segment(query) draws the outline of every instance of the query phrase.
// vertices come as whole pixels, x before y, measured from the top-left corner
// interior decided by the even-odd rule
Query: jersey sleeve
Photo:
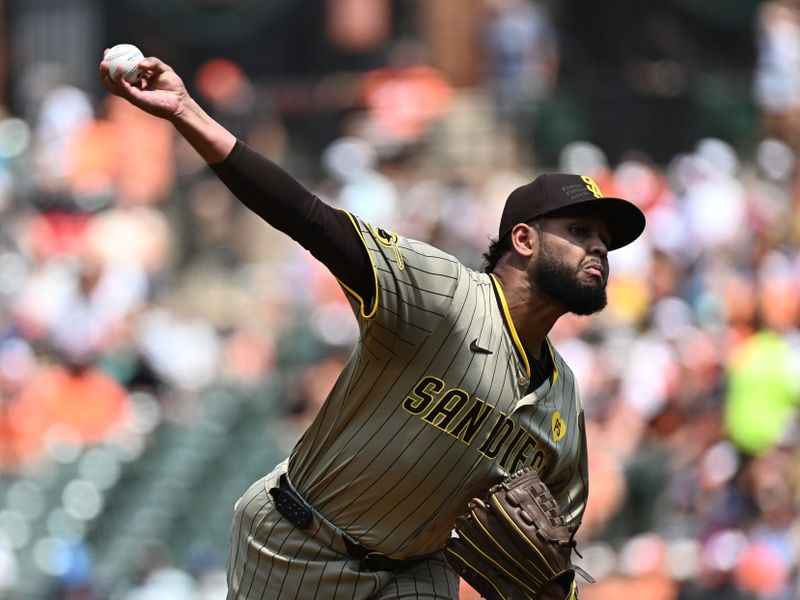
[[[340,281],[358,318],[363,336],[369,339],[371,351],[376,354],[385,353],[396,355],[405,351],[412,352],[430,337],[448,318],[457,287],[465,268],[457,259],[431,245],[404,237],[368,223],[347,212],[362,241],[372,266],[374,285],[372,297],[369,301]]]

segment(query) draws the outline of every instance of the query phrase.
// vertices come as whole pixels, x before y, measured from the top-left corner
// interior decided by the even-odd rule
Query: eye
[[[581,225],[572,225],[570,228],[570,232],[579,237],[586,237],[589,233],[587,228]]]
[[[573,224],[569,226],[570,233],[577,239],[585,239],[590,237],[595,234],[599,237],[600,241],[607,247],[609,247],[611,240],[605,235],[596,229],[594,227],[580,224]]]

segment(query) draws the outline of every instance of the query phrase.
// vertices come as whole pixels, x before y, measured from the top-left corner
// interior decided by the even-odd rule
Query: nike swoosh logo
[[[477,353],[490,354],[494,353],[491,350],[478,346],[477,342],[477,338],[470,343],[469,347],[471,351]]]

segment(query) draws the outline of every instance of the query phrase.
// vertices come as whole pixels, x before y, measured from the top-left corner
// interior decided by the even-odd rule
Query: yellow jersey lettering
[[[488,458],[493,459],[497,457],[504,443],[515,427],[514,421],[506,415],[501,413],[491,431],[481,446],[478,451]]]
[[[476,398],[474,403],[460,420],[456,424],[450,432],[455,437],[459,439],[468,445],[471,445],[479,431],[487,420],[494,407],[481,400]]]
[[[543,465],[544,456],[544,452],[540,449],[535,452],[531,465],[533,467],[539,472],[541,472]]]
[[[528,457],[528,451],[537,447],[536,440],[529,432],[525,439],[517,452],[509,472],[514,472],[528,465],[528,460],[533,457]]]
[[[545,457],[536,437],[521,424],[504,412],[495,412],[496,407],[460,388],[449,388],[443,380],[432,375],[426,375],[417,382],[404,399],[401,405],[404,410],[430,425],[452,436],[464,444],[476,448],[482,457],[497,462],[498,466],[510,472],[514,472],[528,465],[541,470]],[[557,441],[566,435],[566,423],[556,410],[551,418],[551,432],[553,440]],[[492,415],[497,417],[490,426]],[[546,429],[542,434],[546,437]]]
[[[521,427],[519,427],[511,442],[507,444],[506,449],[500,461],[500,464],[503,469],[507,469],[508,463],[511,457],[512,451],[524,434],[527,433],[526,430]]]
[[[424,412],[433,401],[435,397],[444,389],[445,383],[441,380],[435,377],[429,375],[422,378],[414,388],[412,392],[405,398],[402,405],[405,410],[414,415],[418,415]]]
[[[469,399],[469,394],[462,389],[452,389],[445,393],[439,401],[423,419],[427,422],[441,429],[446,430],[455,416],[463,409]]]

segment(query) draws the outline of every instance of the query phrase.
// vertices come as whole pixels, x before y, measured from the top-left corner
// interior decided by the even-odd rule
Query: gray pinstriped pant
[[[330,599],[389,600],[393,599],[454,600],[458,598],[458,577],[447,565],[441,553],[414,563],[396,573],[361,570],[359,561],[347,555],[343,533],[315,511],[308,530],[300,530],[278,513],[268,490],[276,484],[285,467],[285,462],[249,488],[236,504],[228,562],[228,600],[297,600]]]

